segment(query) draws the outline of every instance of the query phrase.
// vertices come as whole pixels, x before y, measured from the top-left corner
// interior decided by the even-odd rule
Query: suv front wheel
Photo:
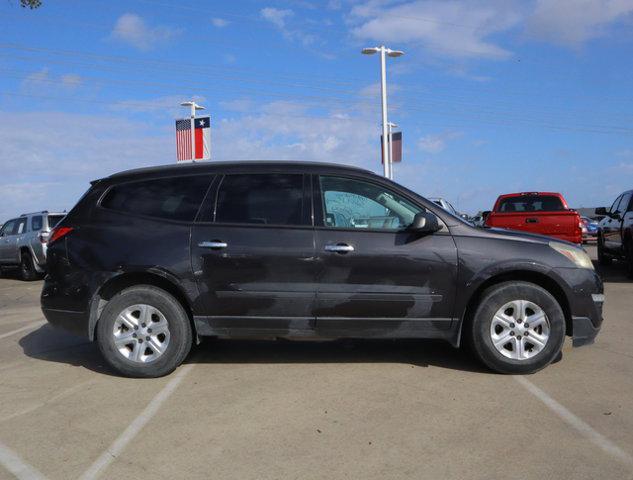
[[[496,372],[511,374],[523,374],[536,372],[553,362],[560,354],[565,337],[565,320],[563,312],[557,301],[549,292],[537,285],[528,282],[512,281],[493,286],[485,291],[473,318],[470,335],[473,350],[482,362]]]
[[[142,285],[125,289],[114,296],[104,308],[97,325],[97,341],[100,350],[108,364],[125,376],[150,378],[163,376],[172,372],[183,362],[190,350],[192,342],[192,331],[189,319],[182,305],[171,295],[165,291],[154,286]]]

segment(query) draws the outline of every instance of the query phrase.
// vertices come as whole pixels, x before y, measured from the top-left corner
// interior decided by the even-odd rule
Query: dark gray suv
[[[439,338],[456,347],[468,343],[481,361],[500,373],[530,373],[545,367],[559,355],[566,334],[572,337],[574,346],[592,343],[602,323],[603,286],[587,254],[579,246],[545,237],[500,230],[476,228],[416,193],[365,170],[330,164],[275,162],[212,162],[203,164],[177,165],[123,172],[94,182],[90,190],[50,234],[48,271],[41,298],[44,314],[50,322],[96,341],[107,363],[127,376],[152,377],[170,373],[185,359],[193,343],[203,336],[271,338]]]

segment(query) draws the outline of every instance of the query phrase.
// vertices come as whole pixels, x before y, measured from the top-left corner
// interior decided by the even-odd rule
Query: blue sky
[[[212,154],[214,159],[286,159],[330,161],[362,166],[380,173],[379,58],[360,55],[360,48],[382,44],[406,51],[405,57],[388,60],[390,119],[400,125],[404,133],[404,163],[396,166],[395,179],[427,196],[445,196],[459,209],[470,213],[490,208],[498,194],[514,191],[552,190],[562,192],[573,207],[607,205],[624,189],[633,188],[633,0],[457,0],[203,1],[173,2],[166,0],[43,0],[43,6],[35,12],[20,8],[18,0],[0,1],[0,222],[23,211],[70,208],[92,180],[126,168],[175,162],[174,119],[186,113],[178,104],[191,97],[206,106],[212,118]]]

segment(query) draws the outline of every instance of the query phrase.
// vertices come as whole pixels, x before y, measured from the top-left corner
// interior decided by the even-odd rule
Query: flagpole
[[[195,150],[196,152],[195,145],[195,114],[196,106],[195,102],[191,102],[191,118],[190,122],[191,124],[190,126],[191,130],[190,135],[191,133],[191,148],[192,152],[191,157],[192,163],[195,163]]]

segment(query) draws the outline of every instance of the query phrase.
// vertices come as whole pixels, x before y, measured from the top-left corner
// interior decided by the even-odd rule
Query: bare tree
[[[20,6],[24,8],[35,9],[40,7],[42,3],[41,0],[20,0]]]

